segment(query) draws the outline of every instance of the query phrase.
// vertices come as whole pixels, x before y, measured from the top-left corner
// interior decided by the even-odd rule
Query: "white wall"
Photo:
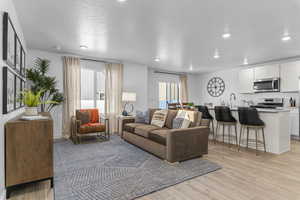
[[[63,92],[63,66],[62,59],[61,55],[48,52],[44,51],[35,50],[29,49],[27,55],[27,63],[29,67],[32,67],[33,65],[34,60],[38,57],[42,58],[43,59],[47,59],[51,61],[50,66],[49,73],[48,71],[49,76],[53,76],[56,77],[57,83],[57,87],[59,91]],[[62,135],[62,105],[59,105],[54,108],[51,112],[52,117],[54,122],[54,138],[60,138]]]
[[[11,113],[4,115],[2,113],[2,99],[3,95],[2,86],[2,68],[6,65],[2,58],[3,52],[2,46],[3,46],[2,42],[3,25],[2,21],[4,12],[8,12],[11,19],[18,35],[26,51],[26,44],[24,39],[22,30],[20,26],[16,11],[13,2],[10,0],[1,0],[0,3],[0,8],[1,8],[0,12],[1,16],[0,31],[0,53],[1,57],[0,62],[0,75],[1,79],[0,96],[0,200],[4,199],[5,193],[5,181],[4,176],[5,178],[4,156],[4,126],[5,122],[14,117],[18,115],[22,112],[24,111],[24,109],[20,109]]]
[[[147,93],[148,73],[147,66],[130,63],[124,63],[124,91],[132,92],[136,92],[137,96],[137,100],[134,105],[135,105],[135,110],[147,110],[148,91]],[[29,66],[32,66],[34,59],[38,57],[50,60],[51,62],[50,64],[49,75],[56,77],[58,85],[57,85],[60,91],[63,92],[63,67],[62,58],[63,54],[60,54],[38,50],[32,49],[28,53],[28,59]],[[51,114],[54,120],[54,137],[58,138],[62,136],[62,104],[53,110]]]
[[[125,63],[124,66],[123,90],[126,92],[135,92],[137,96],[137,100],[134,104],[135,108],[135,110],[145,111],[147,109],[148,93],[148,70],[147,66],[129,63]]]
[[[233,69],[229,69],[227,70],[204,74],[198,75],[198,84],[196,84],[196,86],[201,93],[200,97],[199,98],[199,104],[209,103],[213,103],[215,105],[220,105],[221,101],[225,101],[225,102],[229,103],[230,95],[231,93],[235,93],[237,96],[237,100],[236,104],[238,105],[242,105],[241,99],[242,100],[251,100],[255,102],[255,103],[259,101],[261,97],[262,98],[284,98],[285,103],[286,107],[290,98],[291,97],[295,98],[298,102],[298,93],[270,93],[248,94],[239,94],[238,87],[239,82],[238,79],[238,73],[240,69],[241,68],[235,68]],[[219,77],[223,79],[225,83],[225,92],[219,97],[212,97],[208,94],[207,89],[207,84],[209,80],[214,77]]]
[[[195,104],[200,104],[201,90],[199,86],[199,75],[193,74],[188,74],[187,77],[188,90],[188,94],[189,102],[193,102]]]

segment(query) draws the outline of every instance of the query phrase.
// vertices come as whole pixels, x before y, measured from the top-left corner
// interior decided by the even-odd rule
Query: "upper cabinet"
[[[280,76],[280,70],[279,65],[266,65],[268,66],[255,67],[254,70],[254,79],[257,80],[272,78],[279,78]]]
[[[253,93],[253,89],[254,73],[254,69],[252,68],[248,68],[250,69],[244,69],[239,71],[239,92],[242,93],[246,94],[249,93]]]
[[[300,67],[300,61],[296,61],[294,62],[284,63],[280,66],[281,84],[281,92],[295,92],[299,90],[299,85]]]

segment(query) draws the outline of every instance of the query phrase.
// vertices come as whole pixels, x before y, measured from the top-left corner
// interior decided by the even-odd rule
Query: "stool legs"
[[[264,140],[260,141],[260,143],[262,142],[264,148],[264,152],[266,152],[266,146],[265,139],[264,128],[258,127],[251,127],[249,128],[248,126],[241,125],[240,132],[239,145],[238,150],[240,150],[240,149],[242,138],[244,134],[244,129],[247,128],[247,138],[246,142],[247,140],[246,147],[248,150],[249,146],[249,138],[250,128],[252,129],[254,129],[255,135],[255,146],[256,154],[257,156],[259,152],[258,149],[258,142],[259,144],[258,137],[258,133],[261,128],[262,132],[262,139]]]
[[[240,134],[238,148],[238,152],[240,150],[241,140],[244,126],[243,128],[243,125],[241,125],[240,130]]]
[[[246,147],[248,148],[249,135],[249,128],[247,126],[247,143]]]
[[[212,128],[213,140],[216,145],[216,138],[214,128],[214,121],[212,118],[211,123],[212,121],[211,125],[212,123]]]
[[[224,124],[222,124],[223,128],[222,126],[223,130],[223,143],[225,143],[225,128]]]
[[[264,128],[262,128],[263,141],[264,149],[265,153],[266,151],[265,137]]]
[[[258,132],[257,134],[258,130],[256,128],[255,130],[255,134],[256,148],[256,155],[258,155],[258,139],[257,141],[258,137]]]

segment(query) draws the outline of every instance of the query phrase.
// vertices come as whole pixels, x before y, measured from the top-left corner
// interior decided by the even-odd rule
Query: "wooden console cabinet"
[[[27,121],[21,120],[19,116],[9,121],[5,125],[5,181],[8,198],[12,189],[19,185],[49,179],[51,180],[51,188],[53,185],[53,121],[49,113],[39,113],[48,117],[48,119]]]

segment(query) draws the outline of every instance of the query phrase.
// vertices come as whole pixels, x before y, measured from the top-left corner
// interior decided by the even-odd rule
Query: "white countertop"
[[[271,113],[287,112],[290,112],[290,109],[284,109],[286,108],[280,109],[267,109],[257,108],[257,110],[258,112]],[[231,111],[238,111],[238,108],[234,107],[236,108],[231,108]],[[209,110],[213,110],[215,109],[211,107],[210,109],[209,107]]]

